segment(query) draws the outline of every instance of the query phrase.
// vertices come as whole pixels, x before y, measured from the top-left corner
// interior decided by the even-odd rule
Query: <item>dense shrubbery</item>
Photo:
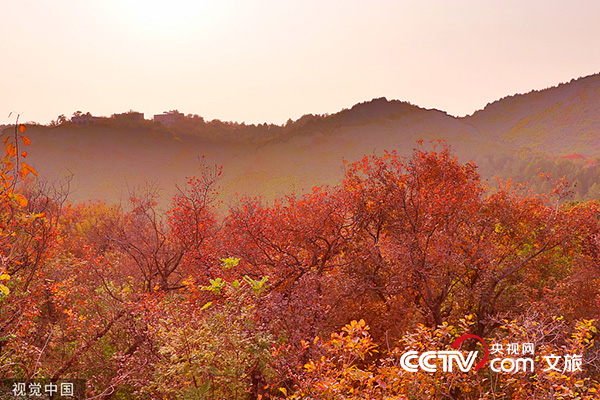
[[[548,195],[525,195],[505,184],[490,194],[480,181],[475,164],[459,164],[447,149],[417,150],[408,160],[391,153],[350,165],[342,186],[316,189],[302,197],[288,196],[268,205],[256,199],[245,199],[223,216],[213,207],[218,170],[208,170],[180,191],[167,214],[159,214],[151,191],[132,196],[130,209],[98,203],[66,204],[60,192],[28,180],[28,167],[13,142],[27,140],[16,133],[8,141],[0,197],[0,247],[2,254],[0,297],[0,378],[29,379],[87,379],[89,396],[104,399],[177,398],[218,399],[315,398],[321,399],[488,398],[594,398],[598,389],[598,349],[595,340],[600,297],[600,241],[598,203],[565,203],[563,183],[557,182]],[[582,371],[569,374],[499,374],[484,370],[466,373],[408,373],[398,368],[399,354],[410,349],[447,350],[455,338],[466,333],[501,342],[528,340],[536,343],[536,357],[567,351],[584,354]]]

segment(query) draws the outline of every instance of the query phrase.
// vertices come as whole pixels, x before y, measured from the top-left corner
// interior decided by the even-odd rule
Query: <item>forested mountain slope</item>
[[[125,200],[134,189],[148,183],[160,187],[166,204],[175,190],[174,184],[198,173],[200,164],[224,166],[221,184],[222,200],[227,206],[238,196],[263,196],[268,199],[292,191],[300,191],[316,185],[335,184],[341,179],[344,169],[343,159],[351,163],[366,156],[395,150],[406,155],[422,141],[427,148],[429,141],[445,140],[462,161],[474,160],[483,178],[490,179],[497,175],[531,182],[534,190],[545,190],[551,185],[537,179],[540,172],[551,173],[577,183],[574,199],[587,199],[599,196],[597,159],[600,155],[600,75],[593,75],[548,89],[507,97],[492,103],[470,116],[457,118],[435,109],[424,109],[406,102],[381,98],[359,104],[331,115],[306,115],[283,126],[261,124],[257,126],[215,120],[207,121],[196,115],[187,116],[168,128],[150,121],[126,123],[109,118],[91,126],[81,127],[65,123],[58,126],[30,126],[28,131],[33,143],[30,150],[30,162],[49,180],[58,180],[72,174],[72,201],[98,199],[116,202]]]

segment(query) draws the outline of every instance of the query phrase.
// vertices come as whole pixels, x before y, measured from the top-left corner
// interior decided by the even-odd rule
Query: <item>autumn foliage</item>
[[[242,199],[222,215],[216,206],[219,169],[205,168],[178,191],[166,213],[158,209],[156,193],[149,188],[131,194],[129,207],[100,203],[68,204],[66,190],[32,178],[38,173],[24,161],[25,127],[21,125],[5,138],[6,154],[0,167],[0,379],[86,379],[88,397],[100,399],[311,399],[394,399],[441,398],[464,399],[597,398],[600,355],[596,340],[600,301],[600,238],[597,202],[569,203],[566,181],[557,180],[551,193],[536,196],[509,182],[500,182],[493,190],[480,180],[475,164],[459,162],[443,144],[421,146],[408,158],[390,152],[347,165],[344,182],[335,187],[317,187],[303,195],[288,195],[268,204],[259,199]],[[456,338],[467,333],[500,343],[527,341],[535,343],[537,360],[563,351],[584,355],[582,369],[571,374],[533,373],[514,375],[481,370],[467,372],[406,372],[397,363],[405,350],[448,350]]]

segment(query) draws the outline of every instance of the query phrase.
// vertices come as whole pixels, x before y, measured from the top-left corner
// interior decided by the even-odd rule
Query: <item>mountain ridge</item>
[[[581,184],[580,199],[596,196],[591,189],[598,175],[596,158],[600,158],[600,73],[543,90],[505,97],[466,117],[456,117],[440,110],[423,108],[404,101],[379,98],[357,104],[330,115],[306,115],[283,126],[262,124],[252,125],[205,120],[201,117],[189,115],[169,127],[149,121],[123,123],[109,118],[96,125],[81,127],[68,124],[52,127],[31,125],[28,130],[32,143],[28,160],[44,176],[51,180],[57,180],[73,173],[73,201],[96,199],[112,202],[125,201],[128,191],[149,181],[171,193],[175,182],[197,174],[201,163],[223,165],[224,174],[220,187],[225,202],[232,202],[236,195],[263,196],[267,199],[319,185],[334,185],[343,178],[343,160],[354,162],[370,154],[381,154],[385,150],[396,150],[402,154],[410,154],[420,140],[428,141],[445,140],[461,161],[475,160],[483,177],[489,179],[498,174],[524,180],[534,180],[537,167],[559,175],[569,173]]]

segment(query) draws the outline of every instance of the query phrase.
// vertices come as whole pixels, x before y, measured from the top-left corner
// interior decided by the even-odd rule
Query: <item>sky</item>
[[[504,96],[554,86],[572,79],[600,72],[600,1],[510,0],[329,1],[325,0],[85,0],[0,0],[0,124],[14,123],[18,113],[21,122],[32,121],[46,124],[61,114],[70,117],[77,110],[105,116],[130,110],[144,112],[147,119],[156,113],[176,109],[186,114],[198,114],[209,120],[281,124],[306,114],[334,113],[360,102],[380,97],[403,100],[427,108],[436,108],[457,116],[467,115]]]

